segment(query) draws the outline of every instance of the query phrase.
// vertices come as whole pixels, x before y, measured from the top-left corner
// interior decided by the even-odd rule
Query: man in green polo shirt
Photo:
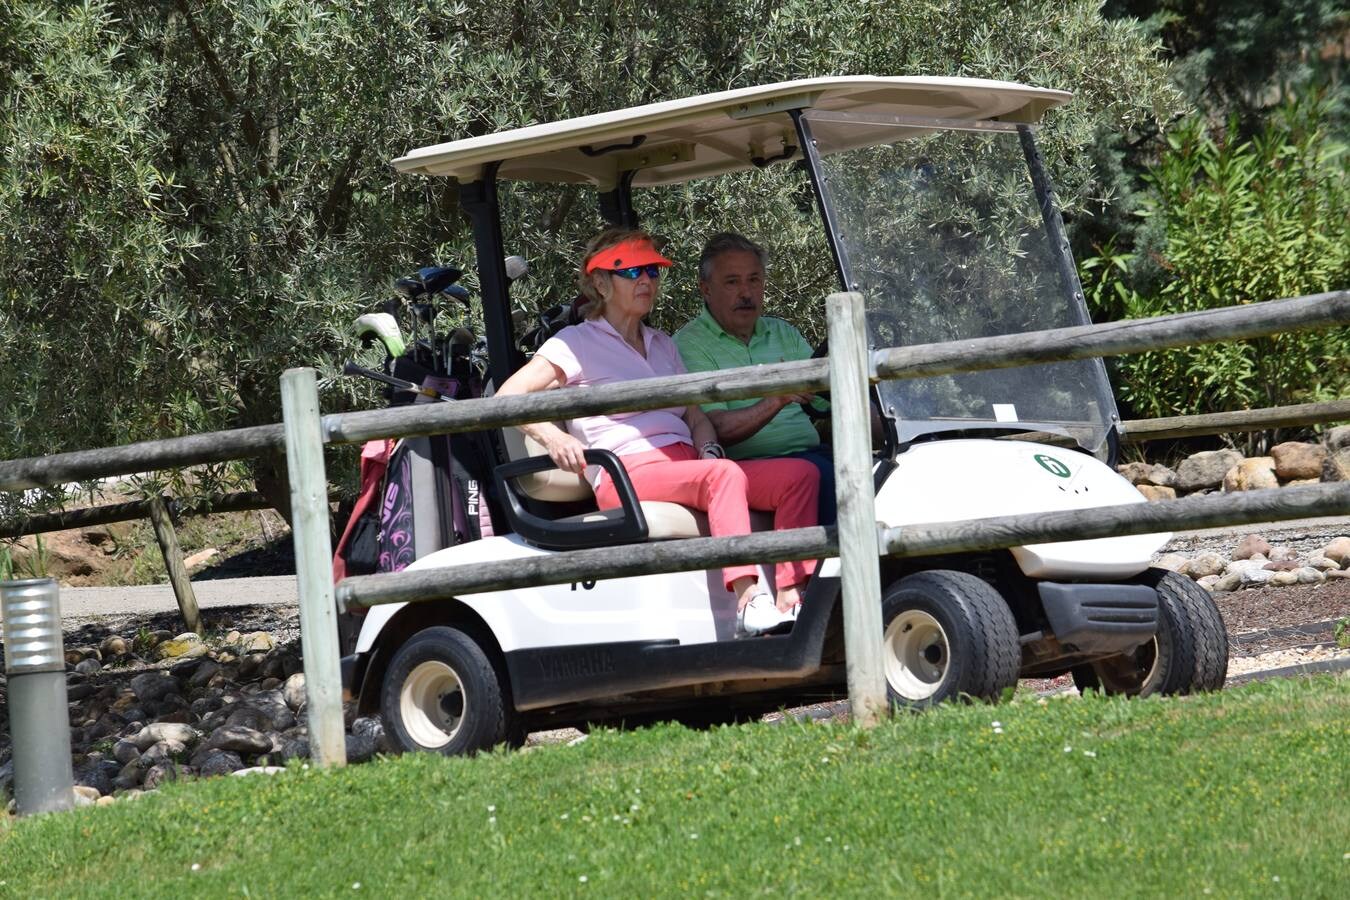
[[[706,305],[702,313],[673,336],[687,369],[692,372],[807,359],[813,350],[796,328],[779,318],[763,316],[766,251],[743,235],[724,231],[710,238],[703,249],[698,270],[699,288]],[[730,458],[800,457],[811,461],[821,472],[819,523],[832,524],[836,517],[833,462],[829,446],[821,444],[818,434],[799,404],[815,399],[809,395],[788,395],[752,400],[708,403],[703,406]]]

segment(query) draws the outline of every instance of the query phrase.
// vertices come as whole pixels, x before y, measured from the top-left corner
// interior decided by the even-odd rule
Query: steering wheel
[[[881,310],[867,310],[866,319],[873,347],[895,347],[901,345],[901,338],[904,332],[903,322],[899,316],[893,313]],[[809,403],[800,404],[808,418],[819,421],[828,418],[830,412],[817,410]],[[828,356],[828,337],[815,348],[810,358],[819,359]],[[822,392],[816,396],[828,401],[829,396],[828,392]]]
[[[828,419],[831,413],[827,410],[818,410],[810,403],[800,403],[799,405],[808,418],[814,421],[818,421]],[[828,339],[823,339],[813,352],[810,359],[820,359],[828,356]],[[825,391],[816,394],[816,398],[824,400],[828,403],[829,399],[829,392]]]

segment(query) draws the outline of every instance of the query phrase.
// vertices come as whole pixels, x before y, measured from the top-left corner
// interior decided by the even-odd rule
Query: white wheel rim
[[[400,716],[409,736],[418,744],[429,749],[442,747],[452,739],[458,731],[468,710],[468,704],[460,678],[450,666],[440,661],[427,661],[419,664],[409,673],[400,690]]]
[[[908,610],[898,614],[888,625],[884,633],[885,663],[886,679],[894,692],[907,700],[916,701],[931,698],[937,691],[949,669],[950,651],[947,635],[939,622],[928,613],[917,610]]]

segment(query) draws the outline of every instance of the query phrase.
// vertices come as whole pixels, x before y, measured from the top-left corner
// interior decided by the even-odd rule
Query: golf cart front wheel
[[[995,700],[1016,683],[1020,664],[1020,647],[1015,620],[1005,601],[995,589],[977,577],[958,571],[936,570],[912,574],[891,585],[883,598],[883,659],[889,699],[894,706],[923,709],[958,696]]]
[[[431,751],[451,755],[474,753],[508,741],[512,733],[512,717],[500,677],[486,654],[471,636],[455,628],[438,626],[424,629],[399,648],[390,663],[381,692],[381,709],[386,731],[404,751]]]
[[[1226,676],[1228,645],[1224,623],[1209,593],[1183,575],[1152,568],[1142,580],[1157,589],[1159,605],[1158,631],[1153,639],[1134,650],[1072,668],[1073,680],[1080,691],[1095,689],[1110,694],[1138,696],[1183,694],[1221,689]]]

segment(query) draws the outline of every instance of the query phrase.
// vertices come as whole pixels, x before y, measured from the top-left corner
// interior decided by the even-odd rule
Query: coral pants
[[[640,500],[673,502],[705,511],[714,537],[750,534],[750,509],[774,512],[774,530],[816,525],[820,473],[809,460],[784,458],[737,461],[700,458],[692,445],[679,443],[620,457]],[[774,580],[778,589],[806,583],[815,567],[814,560],[777,563]],[[609,476],[603,473],[595,493],[600,510],[621,506]],[[744,576],[757,577],[755,566],[735,566],[722,569],[724,584],[729,590],[734,580]]]

